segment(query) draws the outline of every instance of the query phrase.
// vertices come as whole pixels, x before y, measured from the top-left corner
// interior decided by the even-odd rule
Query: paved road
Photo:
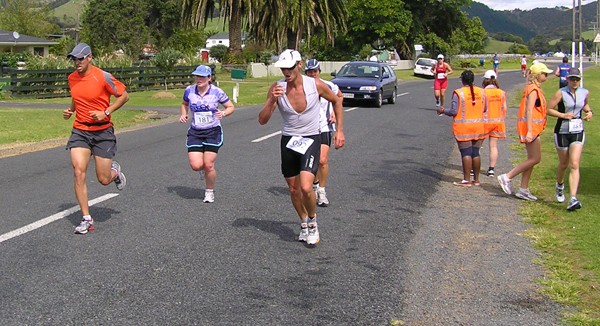
[[[217,162],[218,177],[215,204],[202,204],[203,182],[189,169],[184,145],[186,126],[175,123],[119,134],[118,158],[129,180],[124,192],[97,184],[90,169],[89,196],[100,201],[91,208],[98,230],[82,237],[71,232],[80,219],[72,189],[72,171],[64,147],[0,159],[0,319],[6,325],[38,324],[143,325],[282,325],[286,324],[387,325],[392,320],[405,320],[417,324],[485,324],[487,311],[477,304],[492,292],[475,292],[465,300],[474,310],[454,309],[465,304],[464,298],[421,285],[441,281],[437,257],[449,252],[434,246],[452,239],[450,230],[458,224],[436,219],[442,211],[460,221],[458,213],[445,210],[438,194],[451,201],[454,189],[443,193],[448,181],[458,177],[450,119],[435,116],[430,81],[403,83],[396,104],[381,107],[345,107],[347,147],[331,153],[330,207],[318,209],[322,242],[313,248],[296,241],[298,227],[279,168],[279,136],[253,142],[280,129],[278,115],[266,126],[257,125],[258,107],[242,108],[224,121],[225,143]],[[541,298],[534,308],[515,305],[496,312],[499,323],[504,319],[512,324],[552,325],[556,318],[550,304]],[[533,269],[531,251],[510,251],[524,263],[523,270]],[[484,280],[500,287],[511,281],[491,275]],[[436,316],[422,314],[429,305]],[[489,193],[498,195],[501,190],[488,186]],[[506,242],[519,236],[508,231]],[[520,81],[517,73],[505,77]],[[452,80],[449,88],[458,87],[458,81]],[[511,214],[514,223],[519,224],[517,214]],[[460,283],[448,283],[456,289]],[[426,294],[437,297],[428,301]]]

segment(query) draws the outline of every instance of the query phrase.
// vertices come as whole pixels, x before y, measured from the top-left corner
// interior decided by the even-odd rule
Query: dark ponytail
[[[474,92],[474,85],[473,87],[474,79],[474,73],[470,70],[466,70],[462,72],[461,77],[462,84],[465,86],[469,86],[470,88],[471,95],[472,101],[472,105],[475,105],[476,103]]]

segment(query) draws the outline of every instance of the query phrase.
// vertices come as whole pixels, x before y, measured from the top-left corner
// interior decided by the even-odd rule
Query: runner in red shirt
[[[436,100],[436,107],[444,107],[445,92],[447,88],[448,81],[447,76],[453,73],[453,71],[450,65],[444,61],[444,55],[440,53],[437,57],[437,63],[431,68],[431,72],[434,73],[434,96]]]

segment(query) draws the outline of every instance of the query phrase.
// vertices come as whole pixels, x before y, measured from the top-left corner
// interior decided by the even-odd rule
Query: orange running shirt
[[[109,116],[105,119],[101,121],[94,121],[90,114],[90,111],[104,111],[110,104],[110,99],[111,95],[118,97],[125,92],[126,86],[109,73],[104,71],[97,67],[90,65],[87,74],[82,76],[76,70],[68,76],[68,82],[76,113],[73,127],[81,130],[92,131],[103,130],[113,126]]]

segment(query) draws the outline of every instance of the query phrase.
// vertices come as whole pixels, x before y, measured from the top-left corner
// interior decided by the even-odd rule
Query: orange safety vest
[[[537,92],[538,99],[535,104],[532,113],[532,120],[533,136],[534,138],[540,135],[545,128],[547,123],[546,114],[547,109],[546,102],[543,92],[535,83],[526,85],[523,95],[518,113],[517,122],[517,129],[519,136],[520,143],[526,143],[526,137],[528,130],[527,124],[526,109],[527,96],[533,92]]]
[[[455,117],[454,115],[453,130],[454,134],[457,141],[466,141],[483,139],[486,137],[484,123],[484,102],[485,98],[483,90],[479,87],[473,87],[475,103],[472,103],[470,87],[466,86],[456,90],[453,92],[459,97],[458,111]]]
[[[491,135],[497,138],[506,138],[505,127],[505,121],[506,113],[505,109],[506,99],[506,92],[498,88],[484,88],[485,98],[485,102],[486,108],[484,117],[485,119],[485,128],[486,134]]]

